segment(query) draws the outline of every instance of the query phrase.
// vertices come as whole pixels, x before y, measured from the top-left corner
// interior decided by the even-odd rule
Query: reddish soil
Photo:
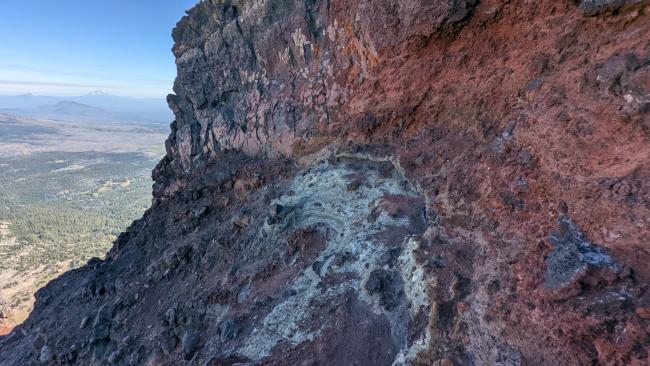
[[[278,365],[355,364],[478,365],[648,365],[650,347],[650,117],[650,15],[646,1],[442,1],[406,0],[312,1],[270,0],[263,2],[201,1],[173,31],[179,73],[169,103],[176,116],[167,145],[167,154],[154,172],[154,207],[119,238],[105,262],[96,260],[59,278],[39,293],[35,312],[22,328],[0,342],[12,365],[28,363],[50,349],[58,351],[56,360],[111,360],[124,363],[233,365],[239,363]],[[57,321],[64,308],[68,320]]]

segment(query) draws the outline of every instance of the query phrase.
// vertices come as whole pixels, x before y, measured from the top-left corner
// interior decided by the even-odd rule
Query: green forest
[[[150,173],[159,157],[149,157],[139,153],[57,153],[53,152],[0,160],[0,221],[10,222],[9,228],[11,235],[17,239],[13,244],[0,246],[0,271],[10,268],[23,272],[44,265],[55,269],[61,262],[71,261],[72,267],[80,266],[92,257],[103,257],[118,234],[147,209],[151,202],[151,183]]]

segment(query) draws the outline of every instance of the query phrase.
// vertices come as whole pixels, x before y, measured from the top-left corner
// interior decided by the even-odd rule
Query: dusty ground
[[[50,280],[55,278],[70,269],[70,262],[58,263],[56,268],[42,266],[26,271],[21,271],[14,269],[3,270],[0,274],[0,296],[6,303],[11,304],[8,316],[0,320],[0,325],[2,325],[6,332],[15,326],[22,323],[29,315],[32,309],[34,300],[33,294]],[[13,237],[9,229],[10,222],[0,222],[0,247],[15,246],[17,242],[15,237]],[[25,250],[21,252],[3,259],[5,263],[6,267],[12,267],[12,263],[18,263],[19,257],[28,255],[29,246]]]
[[[158,126],[118,123],[69,122],[54,120],[37,120],[21,117],[13,117],[0,114],[0,158],[42,152],[58,151],[69,152],[99,151],[112,152],[141,152],[158,156],[163,148],[160,142],[166,138],[165,127]],[[26,128],[30,128],[35,132],[16,136],[3,136],[3,125],[7,120]]]

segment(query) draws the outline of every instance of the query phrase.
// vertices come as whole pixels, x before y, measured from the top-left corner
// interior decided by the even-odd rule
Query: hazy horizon
[[[135,96],[123,94],[112,93],[106,92],[100,89],[90,90],[82,93],[74,92],[58,94],[50,94],[27,91],[22,93],[15,93],[7,92],[1,89],[0,90],[0,97],[24,97],[28,96],[37,97],[43,97],[64,98],[68,97],[72,98],[77,97],[93,96],[114,97],[137,99],[157,99],[161,98],[165,99],[167,94],[158,96]]]
[[[141,98],[163,98],[171,91],[176,71],[175,61],[171,49],[173,43],[171,31],[184,12],[195,4],[197,0],[143,0],[139,1],[119,0],[108,2],[90,2],[78,0],[63,0],[54,2],[45,0],[33,0],[26,2],[6,2],[0,15],[0,41],[3,45],[0,61],[0,96],[12,96],[30,94],[41,96],[81,96],[100,90],[110,95]]]

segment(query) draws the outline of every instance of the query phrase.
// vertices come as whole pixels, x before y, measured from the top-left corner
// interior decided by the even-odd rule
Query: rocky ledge
[[[166,144],[167,154],[154,171],[153,207],[118,238],[107,256],[65,274],[38,292],[35,308],[28,321],[0,340],[0,364],[12,365],[438,365],[648,365],[650,347],[650,117],[650,20],[646,0],[525,1],[321,0],[203,0],[183,18],[173,32],[178,75],[168,102],[176,117]]]

